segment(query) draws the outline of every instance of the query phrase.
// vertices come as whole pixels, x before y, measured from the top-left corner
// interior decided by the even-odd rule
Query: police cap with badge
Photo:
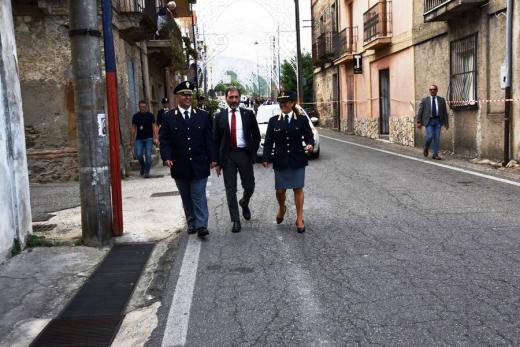
[[[174,92],[175,94],[188,95],[193,95],[194,88],[194,84],[192,82],[188,81],[183,81],[185,82],[182,82],[175,87]]]
[[[286,102],[291,101],[295,102],[297,99],[296,93],[295,93],[291,91],[285,91],[287,92],[282,92],[278,97],[277,99],[278,103],[282,103]]]

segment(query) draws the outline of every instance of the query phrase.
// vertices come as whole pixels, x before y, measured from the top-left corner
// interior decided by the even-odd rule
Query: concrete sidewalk
[[[109,251],[110,247],[99,249],[80,246],[69,247],[41,247],[25,250],[19,255],[0,265],[0,346],[27,346],[32,341],[51,319],[57,316]],[[127,315],[124,320],[114,345],[127,346],[142,346],[155,326],[155,313],[161,302],[163,276],[169,272],[171,253],[175,249],[177,234],[186,227],[180,196],[150,197],[155,193],[176,192],[175,185],[166,168],[158,167],[151,170],[153,178],[143,179],[136,172],[122,183],[123,201],[124,235],[113,239],[113,243],[128,242],[155,242],[156,246],[154,251],[127,308]],[[75,194],[79,192],[77,183],[54,185],[40,185],[31,187],[31,199],[35,204],[48,206],[44,208],[36,207],[33,216],[37,224],[56,224],[52,231],[37,234],[58,244],[63,243],[72,245],[81,239],[81,214],[80,207],[62,209],[68,206],[74,206],[79,199]],[[52,207],[53,203],[56,209],[56,213]],[[143,316],[147,317],[146,325]]]

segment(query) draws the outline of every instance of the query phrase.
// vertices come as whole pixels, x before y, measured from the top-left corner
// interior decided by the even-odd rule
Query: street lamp
[[[301,48],[300,31],[300,27],[299,4],[299,0],[295,0],[295,6],[296,28],[297,50],[297,81],[298,97],[298,101],[300,104],[303,103],[303,88],[302,65]]]
[[[259,44],[258,41],[255,41],[254,45],[255,45],[256,56],[257,74],[257,78],[258,94],[259,98],[261,96],[260,93],[260,87],[259,70],[258,52],[258,48],[256,46]]]

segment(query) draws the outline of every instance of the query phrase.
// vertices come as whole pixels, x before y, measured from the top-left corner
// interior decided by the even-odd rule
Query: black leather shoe
[[[209,233],[209,231],[205,228],[199,228],[198,230],[197,228],[197,233],[198,237],[202,238],[208,235]]]
[[[424,148],[423,150],[423,154],[426,158],[427,156],[428,158],[429,152],[428,148]]]
[[[188,226],[187,231],[187,233],[191,235],[197,233],[197,229],[193,226]]]
[[[442,159],[439,155],[435,154],[432,156],[432,159],[437,160],[442,160]]]
[[[277,224],[281,224],[283,222],[285,214],[287,210],[287,208],[288,207],[284,206],[284,210],[283,215],[281,218],[277,216],[276,219]]]
[[[233,222],[232,230],[230,230],[234,233],[238,233],[241,232],[241,226],[240,222]]]
[[[242,210],[243,216],[245,220],[250,220],[251,218],[251,212],[248,206],[243,204],[242,199],[241,201],[240,199],[239,204],[242,208]]]
[[[305,225],[301,228],[297,226],[297,225],[296,223],[296,228],[298,233],[304,233],[305,231]]]

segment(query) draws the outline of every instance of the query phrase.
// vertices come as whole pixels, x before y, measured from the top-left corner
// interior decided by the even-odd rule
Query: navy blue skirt
[[[302,168],[294,169],[274,170],[275,174],[275,189],[298,189],[304,187],[305,177],[305,167]]]

